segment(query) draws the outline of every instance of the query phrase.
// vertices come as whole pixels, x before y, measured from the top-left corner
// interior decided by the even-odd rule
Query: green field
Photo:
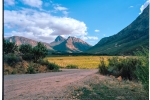
[[[112,57],[110,56],[62,56],[60,57],[46,57],[45,60],[49,60],[47,61],[52,62],[61,66],[64,68],[68,65],[75,65],[79,67],[77,68],[84,69],[93,69],[98,68],[98,66],[100,62],[100,57],[103,57],[105,60],[107,65],[107,59]]]

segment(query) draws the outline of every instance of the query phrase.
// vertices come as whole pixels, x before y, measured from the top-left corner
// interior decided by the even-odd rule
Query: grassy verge
[[[94,84],[94,83],[89,85],[90,88],[86,88],[84,87],[79,89],[75,91],[73,96],[75,96],[73,97],[79,100],[148,100],[148,95],[146,95],[144,90],[142,89],[142,85],[138,83],[127,81],[118,82],[117,80],[109,81],[111,80],[107,80],[103,81],[98,82],[100,83]]]
[[[13,64],[13,66],[9,66],[11,65],[6,62],[4,64],[4,75],[13,74],[32,74],[39,73],[52,72],[56,72],[60,71],[59,68],[62,67],[54,63],[49,62],[45,60],[40,60],[36,63],[35,63],[31,61],[29,62],[30,61],[21,60],[23,61],[18,61],[18,62]]]

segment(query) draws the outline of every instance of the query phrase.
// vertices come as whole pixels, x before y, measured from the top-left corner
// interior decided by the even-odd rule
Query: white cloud
[[[145,8],[149,5],[150,1],[150,0],[148,0],[140,7],[140,11],[142,11],[138,14],[141,14]]]
[[[87,34],[87,28],[85,23],[72,18],[66,17],[60,17],[54,16],[48,13],[40,11],[38,11],[30,9],[24,9],[16,11],[14,10],[8,11],[10,10],[4,10],[4,26],[5,28],[9,28],[15,31],[10,32],[11,34],[21,36],[28,37],[26,38],[40,39],[41,41],[48,42],[48,43],[53,41],[53,40],[57,35],[70,36],[79,36],[77,37],[86,36]],[[88,38],[91,39],[95,39],[97,38],[91,37]],[[52,39],[49,39],[50,38]]]
[[[133,8],[135,6],[131,6],[128,8]]]
[[[67,10],[69,9],[65,7],[63,7],[57,4],[53,4],[54,8],[56,11],[61,11],[65,16],[69,16],[68,15],[69,12]]]
[[[68,10],[68,8],[60,6],[61,5],[58,5],[54,7],[55,10],[64,11],[64,10]]]
[[[96,30],[98,29],[94,30],[96,32],[100,32],[100,30]]]
[[[4,0],[4,2],[8,5],[15,5],[15,1],[13,0]]]
[[[22,2],[25,4],[30,5],[28,6],[34,7],[41,8],[43,2],[40,0],[23,0]]]

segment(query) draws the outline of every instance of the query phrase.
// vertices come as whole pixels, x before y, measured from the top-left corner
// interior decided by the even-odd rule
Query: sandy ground
[[[76,89],[80,87],[85,87],[89,84],[94,82],[95,83],[97,79],[102,79],[106,77],[96,74],[98,71],[98,69],[63,69],[62,72],[51,72],[47,73],[31,74],[13,75],[5,75],[4,78],[4,100],[73,100],[71,96],[71,93]]]

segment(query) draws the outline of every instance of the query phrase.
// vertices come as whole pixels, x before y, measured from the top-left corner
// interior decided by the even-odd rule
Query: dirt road
[[[99,70],[97,69],[63,69],[62,72],[52,72],[46,73],[32,74],[14,75],[5,75],[4,78],[4,99],[7,100],[71,100],[70,97],[71,92],[73,91],[80,86],[88,84],[90,80],[89,78],[92,78],[92,75],[96,73]]]

